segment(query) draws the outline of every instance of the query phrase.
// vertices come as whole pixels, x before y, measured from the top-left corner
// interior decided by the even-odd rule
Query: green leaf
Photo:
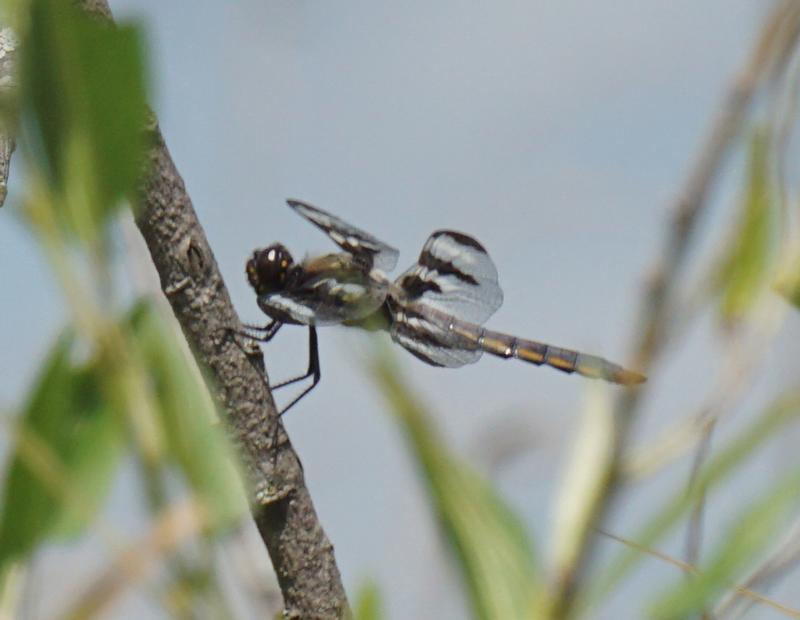
[[[70,363],[71,337],[65,336],[60,339],[51,352],[30,395],[21,417],[3,491],[2,515],[0,519],[0,568],[10,561],[28,554],[48,536],[77,534],[86,526],[106,495],[125,443],[121,421],[104,403],[98,370],[91,365],[80,367]]]
[[[355,610],[352,616],[352,620],[379,620],[383,617],[380,593],[376,583],[369,581],[361,585],[356,599]]]
[[[242,487],[235,468],[236,458],[223,433],[223,426],[219,424],[216,410],[205,383],[188,355],[185,343],[179,340],[168,320],[153,304],[142,302],[133,311],[131,321],[135,344],[140,353],[142,362],[149,373],[159,405],[164,434],[167,439],[169,455],[173,458],[194,492],[203,500],[213,526],[223,527],[236,521],[246,509]]]
[[[386,354],[371,365],[376,380],[390,404],[407,436],[428,489],[440,525],[456,557],[465,582],[475,616],[488,619],[501,618],[530,618],[540,589],[532,545],[522,523],[487,481],[449,452],[434,430],[425,410],[413,397],[413,389],[402,380],[399,370]]]
[[[720,306],[723,317],[728,321],[735,320],[748,313],[761,293],[767,290],[768,278],[774,255],[775,232],[778,220],[777,201],[774,195],[769,173],[770,140],[765,130],[754,132],[750,146],[747,191],[738,218],[737,229],[719,277],[721,292]]]
[[[35,160],[61,200],[62,221],[79,234],[92,235],[126,195],[133,191],[144,161],[144,128],[146,116],[144,64],[139,28],[129,25],[112,26],[90,18],[64,0],[31,0],[29,25],[21,50],[21,104],[25,142],[36,156]]]
[[[653,617],[666,620],[690,617],[708,607],[722,593],[730,587],[746,568],[750,567],[771,542],[797,503],[800,473],[793,471],[786,475],[760,499],[752,504],[736,521],[724,537],[708,566],[701,569],[698,576],[689,581],[683,580],[651,606]]]

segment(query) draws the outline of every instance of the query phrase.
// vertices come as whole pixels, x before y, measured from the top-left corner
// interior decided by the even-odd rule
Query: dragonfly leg
[[[278,331],[284,324],[274,318],[271,322],[264,326],[261,326],[249,324],[242,324],[242,330],[236,331],[237,335],[243,336],[259,342],[268,342],[276,335]]]
[[[285,413],[305,396],[316,386],[320,379],[321,373],[319,358],[317,333],[315,326],[309,326],[309,363],[307,372],[300,376],[281,382],[269,387],[273,390],[281,388],[299,382],[312,376],[312,383],[285,406],[280,412],[281,417]]]
[[[224,338],[232,340],[248,357],[252,356],[254,352],[247,350],[238,339],[244,338],[250,341],[261,342],[269,342],[277,333],[279,329],[284,325],[281,321],[273,320],[265,326],[260,326],[248,324],[242,324],[242,329],[236,329],[232,327],[223,328]]]

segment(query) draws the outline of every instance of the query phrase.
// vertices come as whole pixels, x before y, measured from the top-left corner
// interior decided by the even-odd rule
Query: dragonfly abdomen
[[[590,378],[597,378],[624,385],[636,384],[645,381],[645,376],[623,368],[600,357],[517,337],[502,333],[480,328],[478,332],[470,335],[475,339],[480,349],[492,355],[506,359],[513,358],[540,366],[546,365],[569,374],[574,372]]]

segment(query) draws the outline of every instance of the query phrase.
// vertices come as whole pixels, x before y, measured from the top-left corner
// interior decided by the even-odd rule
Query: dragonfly
[[[267,343],[284,324],[307,326],[309,333],[309,360],[307,373],[271,386],[273,390],[311,378],[311,383],[281,410],[282,415],[314,388],[321,378],[316,327],[336,324],[388,331],[393,341],[431,366],[453,368],[474,363],[485,353],[504,359],[513,359],[623,385],[633,385],[646,381],[644,376],[596,356],[487,329],[482,324],[501,306],[503,299],[496,268],[483,245],[470,235],[450,230],[437,230],[428,237],[415,264],[393,281],[386,275],[396,267],[400,252],[370,234],[321,209],[301,201],[291,199],[286,202],[294,211],[324,232],[343,251],[296,261],[281,242],[254,251],[246,264],[247,279],[257,296],[258,307],[272,320],[265,326],[246,325],[246,336]]]

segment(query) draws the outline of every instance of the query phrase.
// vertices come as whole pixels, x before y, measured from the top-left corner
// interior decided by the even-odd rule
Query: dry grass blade
[[[664,252],[653,272],[646,292],[640,321],[636,332],[639,336],[631,366],[647,374],[666,339],[672,305],[672,294],[675,283],[686,259],[688,249],[699,218],[734,142],[739,135],[751,103],[759,87],[781,74],[795,46],[800,26],[800,3],[796,0],[783,0],[770,12],[761,30],[755,47],[734,79],[706,142],[676,202]],[[620,460],[644,389],[629,389],[620,396],[616,409],[619,424],[614,441],[614,457],[603,475],[605,479],[603,495],[593,515],[592,522],[599,523],[610,506],[620,482]],[[567,617],[577,600],[576,593],[594,547],[589,540],[554,595],[553,617]]]
[[[659,551],[637,543],[629,539],[598,528],[597,532],[606,537],[621,543],[632,549],[655,558],[672,565],[693,576],[700,576],[701,572],[694,565],[675,558]],[[800,610],[793,609],[758,593],[744,586],[734,584],[731,589],[739,595],[746,597],[755,602],[766,605],[790,618],[800,618]]]
[[[742,582],[742,586],[750,589],[768,584],[773,582],[785,574],[800,562],[800,520],[796,520],[783,538],[775,547],[772,553],[759,564]],[[743,602],[738,592],[734,592],[719,603],[714,610],[714,618],[733,617],[737,604]],[[745,604],[740,611],[745,612],[749,604]]]
[[[703,516],[705,505],[705,491],[701,489],[695,506],[691,512],[687,529],[686,555],[687,563],[696,564],[699,560],[702,537]],[[712,437],[716,422],[712,420],[707,424],[700,442],[697,447],[686,489],[690,492],[697,481],[697,478],[710,449]]]
[[[689,452],[701,441],[709,424],[718,422],[733,411],[735,407],[746,395],[758,376],[758,372],[763,369],[763,360],[788,311],[786,304],[774,298],[768,298],[755,315],[750,318],[751,334],[740,333],[738,338],[727,340],[725,348],[720,356],[724,364],[718,379],[707,400],[701,404],[695,414],[682,419],[670,428],[642,446],[632,449],[624,456],[620,465],[620,473],[625,479],[637,481],[650,476]]]

